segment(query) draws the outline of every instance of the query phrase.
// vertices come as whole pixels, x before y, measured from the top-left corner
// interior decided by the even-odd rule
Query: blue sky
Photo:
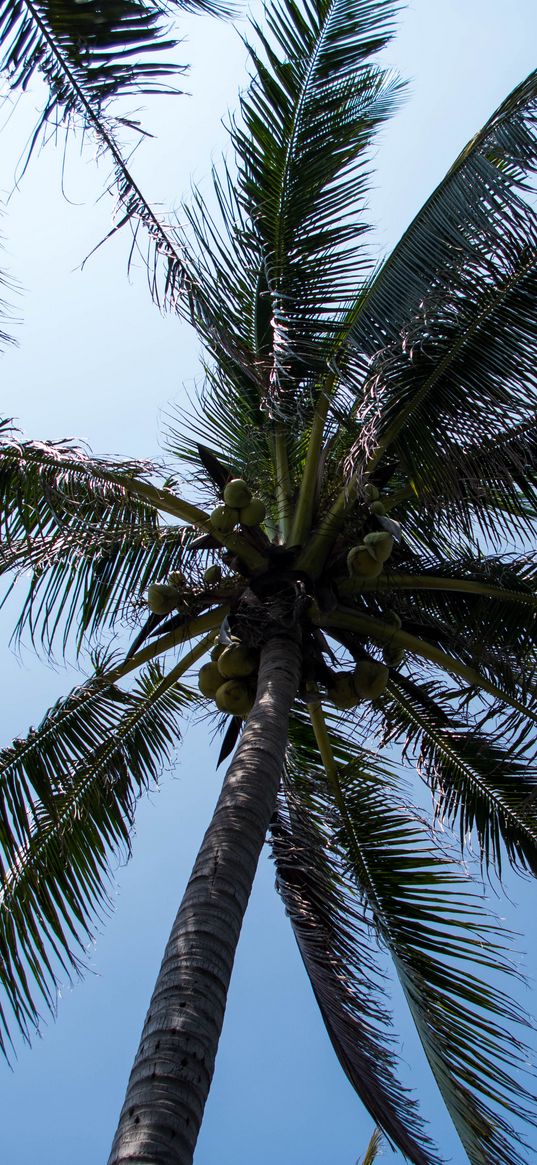
[[[9,200],[3,223],[9,270],[21,282],[19,346],[4,357],[2,413],[15,416],[28,436],[55,439],[70,435],[85,438],[96,452],[158,457],[160,426],[170,406],[199,375],[197,344],[186,328],[152,308],[141,267],[126,278],[127,239],[119,237],[98,252],[81,272],[79,263],[109,228],[110,200],[99,198],[107,168],[71,141],[66,156],[50,147],[37,157]],[[0,1064],[3,1161],[15,1165],[91,1165],[106,1160],[131,1061],[168,931],[220,784],[205,723],[187,725],[176,768],[140,806],[132,863],[117,870],[114,913],[98,936],[86,981],[63,991],[57,1023],[48,1022],[32,1050],[22,1048],[13,1073]],[[341,1073],[324,1032],[275,890],[267,857],[263,859],[241,940],[213,1088],[196,1157],[197,1165],[255,1163],[259,1165],[353,1165],[365,1148],[372,1126]],[[440,5],[417,0],[401,16],[401,30],[387,57],[411,81],[405,107],[380,137],[371,203],[380,247],[392,244],[460,150],[508,91],[535,66],[537,11],[532,0],[513,0],[509,7],[497,0],[446,0]],[[187,97],[153,103],[143,120],[156,135],[137,153],[136,168],[148,197],[163,207],[178,205],[192,178],[204,184],[226,141],[221,121],[245,82],[245,52],[234,30],[201,18],[183,20],[180,59],[192,61]],[[9,613],[2,615],[4,687],[0,711],[1,741],[23,733],[79,676],[73,668],[36,661],[27,647],[19,658],[8,651]],[[424,1107],[447,1159],[462,1165],[466,1159],[448,1126],[396,994],[396,1006],[407,1076],[424,1097]],[[30,94],[3,120],[0,191],[9,194],[37,99]],[[508,888],[518,907],[495,903],[517,930],[532,930],[529,888],[519,881]],[[530,932],[528,968],[535,966],[535,940]]]

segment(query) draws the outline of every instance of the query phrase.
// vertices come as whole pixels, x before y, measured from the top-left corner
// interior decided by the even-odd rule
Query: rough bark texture
[[[291,636],[271,639],[262,652],[256,701],[225,779],[212,821],[207,830],[170,936],[145,1023],[108,1165],[191,1165],[214,1068],[234,956],[261,849],[275,805],[287,740],[289,710],[298,686],[301,648]]]

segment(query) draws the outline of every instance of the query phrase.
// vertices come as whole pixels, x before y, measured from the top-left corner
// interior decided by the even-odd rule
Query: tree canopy
[[[411,1100],[398,1084],[382,987],[370,946],[370,927],[390,951],[436,1080],[472,1162],[522,1161],[502,1108],[531,1119],[531,1094],[504,1069],[526,1058],[512,1025],[525,1020],[505,992],[480,980],[483,969],[510,971],[502,953],[503,935],[403,793],[388,756],[376,757],[367,742],[376,731],[415,748],[445,822],[457,829],[463,850],[473,835],[484,865],[500,874],[503,856],[521,870],[536,870],[533,798],[535,575],[528,549],[535,513],[535,214],[526,192],[535,166],[536,74],[520,84],[463,152],[388,259],[378,267],[368,251],[364,204],[375,132],[399,101],[400,82],[373,62],[394,28],[392,3],[321,3],[304,9],[288,0],[267,10],[266,27],[252,26],[254,80],[232,130],[239,178],[226,171],[215,179],[220,220],[196,197],[185,232],[161,232],[138,201],[129,209],[152,233],[157,263],[165,256],[165,293],[194,324],[206,347],[206,383],[195,414],[177,422],[168,439],[198,500],[186,502],[184,484],[146,464],[91,457],[72,445],[22,441],[7,430],[1,456],[4,569],[33,571],[21,622],[46,644],[115,627],[128,601],[156,581],[177,592],[167,611],[155,609],[124,664],[95,655],[95,677],[50,711],[37,732],[2,754],[6,924],[3,951],[8,998],[23,1030],[38,1017],[27,968],[50,1000],[57,974],[51,957],[76,961],[71,944],[107,891],[104,877],[110,848],[127,839],[135,799],[170,750],[178,711],[200,696],[183,682],[190,666],[207,651],[215,631],[229,648],[235,631],[251,650],[261,647],[268,618],[289,627],[289,594],[302,634],[303,669],[289,728],[289,752],[272,842],[279,887],[330,1036],[347,1076],[386,1132],[415,1163],[438,1161]],[[240,477],[259,495],[262,514],[251,525],[227,489]],[[156,656],[194,636],[198,642],[169,672],[157,668]],[[146,666],[138,685],[125,691],[118,683],[139,664]],[[235,717],[226,726],[224,753],[232,748],[240,728]],[[220,562],[225,574],[210,583],[204,571]],[[235,514],[227,530],[210,508]]]

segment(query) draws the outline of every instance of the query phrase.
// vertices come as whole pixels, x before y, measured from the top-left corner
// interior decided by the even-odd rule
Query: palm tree
[[[214,1062],[236,944],[263,840],[269,831],[279,888],[331,1041],[347,1076],[378,1125],[415,1165],[439,1162],[414,1101],[399,1082],[374,934],[391,955],[428,1060],[471,1163],[521,1162],[521,1137],[509,1118],[535,1119],[529,1089],[520,1075],[527,1053],[512,1028],[525,1017],[486,973],[509,972],[501,929],[399,785],[397,766],[370,746],[376,732],[415,751],[441,818],[458,831],[463,852],[472,838],[486,870],[537,870],[535,799],[535,574],[528,548],[535,516],[536,218],[528,192],[536,161],[537,74],[521,83],[468,146],[385,262],[376,268],[368,252],[365,206],[373,134],[398,103],[400,83],[374,61],[393,29],[394,5],[386,0],[317,0],[305,7],[281,0],[252,31],[253,82],[232,130],[238,173],[215,178],[221,221],[213,221],[199,196],[190,211],[190,231],[161,240],[159,223],[150,225],[170,279],[206,347],[206,385],[194,416],[180,417],[168,440],[190,478],[191,502],[174,474],[159,480],[157,467],[89,456],[74,446],[24,442],[6,427],[0,464],[3,570],[33,572],[20,624],[46,642],[99,635],[128,617],[146,591],[151,612],[123,661],[96,653],[94,674],[0,757],[3,900],[0,947],[8,1009],[26,1035],[37,1021],[39,994],[52,1004],[59,965],[77,965],[76,947],[106,902],[109,853],[127,840],[137,798],[173,751],[184,706],[197,702],[222,724],[221,760],[237,748],[175,922],[145,1024],[110,1161],[191,1162]],[[197,689],[187,682],[192,667],[203,661]],[[158,659],[179,650],[167,672]]]

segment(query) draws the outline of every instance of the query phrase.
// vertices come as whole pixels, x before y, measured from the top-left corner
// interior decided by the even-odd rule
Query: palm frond
[[[54,444],[18,441],[9,431],[0,445],[0,574],[30,575],[29,589],[18,628],[19,633],[28,625],[33,638],[38,632],[49,648],[60,625],[65,643],[77,617],[79,635],[117,617],[121,604],[121,585],[138,582],[144,587],[150,571],[178,558],[187,535],[182,527],[161,528],[158,511],[150,496],[139,496],[153,468],[142,462],[110,462],[91,457],[81,449],[66,442]]]
[[[166,677],[154,662],[141,675],[129,693],[95,679],[57,704],[25,741],[19,740],[0,755],[2,882],[0,906],[0,977],[11,1012],[26,1039],[39,1022],[39,999],[54,1010],[58,975],[80,969],[80,959],[94,920],[99,921],[111,906],[109,893],[110,857],[120,849],[129,854],[129,839],[137,799],[172,758],[178,739],[178,720],[190,696],[174,679],[174,672]],[[10,1025],[5,1010],[1,1015],[1,1044],[5,1051]]]
[[[535,420],[537,331],[535,296],[537,273],[537,219],[530,194],[537,164],[537,76],[535,72],[512,94],[465,151],[410,228],[358,307],[348,347],[338,356],[344,384],[359,398],[350,423],[357,436],[347,463],[352,471],[371,470],[382,462],[420,494],[453,498],[469,529],[475,512],[483,518],[490,502],[492,523],[499,507],[498,482],[516,515],[522,499],[531,497],[535,514],[535,472],[518,458],[516,481],[510,482],[500,447],[508,429],[531,425]],[[479,459],[479,473],[471,472],[475,453]]]
[[[475,699],[480,701],[483,712],[488,718],[499,718],[505,732],[523,741],[534,735],[537,721],[537,690],[534,680],[534,653],[520,659],[499,644],[496,649],[481,643],[477,634],[464,635],[464,627],[454,637],[451,629],[430,623],[426,638],[419,624],[402,630],[378,618],[338,606],[332,613],[323,616],[322,627],[347,647],[357,646],[362,651],[365,640],[377,645],[393,644],[418,660],[421,668],[429,667],[436,679],[439,669],[445,680],[446,674],[455,680],[455,690],[461,706]]]
[[[485,125],[468,144],[418,214],[357,302],[349,320],[349,338],[356,353],[363,352],[369,360],[397,339],[430,296],[432,289],[443,286],[456,292],[459,278],[464,278],[468,265],[483,264],[486,273],[489,256],[504,248],[503,243],[516,228],[528,229],[527,182],[535,172],[537,157],[537,74],[536,70],[511,92]]]
[[[329,1036],[342,1067],[372,1117],[414,1165],[433,1165],[438,1159],[424,1130],[415,1101],[397,1079],[390,1016],[387,1010],[383,979],[361,911],[353,900],[340,864],[334,858],[327,831],[329,821],[309,778],[310,766],[316,767],[314,745],[306,725],[293,726],[295,745],[289,752],[289,772],[280,801],[278,814],[271,827],[272,851],[276,867],[277,886],[293,928],[297,943]],[[341,741],[345,754],[356,751]]]
[[[169,38],[164,20],[176,8],[204,11],[223,16],[231,14],[233,8],[223,0],[123,0],[84,0],[83,10],[67,0],[0,0],[0,70],[13,90],[28,87],[34,75],[40,74],[49,90],[30,142],[25,165],[49,125],[69,129],[79,127],[93,135],[100,152],[111,161],[109,191],[115,195],[118,210],[110,236],[126,226],[132,231],[132,252],[138,252],[146,263],[151,294],[157,304],[179,310],[190,319],[194,292],[191,274],[185,264],[178,235],[159,216],[145,198],[124,157],[118,134],[119,129],[138,130],[137,123],[125,116],[114,117],[111,110],[113,99],[135,93],[176,91],[173,81],[184,69],[171,60],[150,60],[147,55],[153,48],[156,53],[170,50],[177,41]]]
[[[353,592],[372,612],[376,609],[382,618],[382,612],[395,607],[404,624],[413,623],[431,631],[445,631],[452,641],[460,635],[477,644],[476,662],[480,648],[500,649],[507,654],[517,653],[520,663],[536,645],[537,623],[537,601],[535,567],[528,556],[499,555],[452,557],[436,555],[419,557],[405,546],[397,550],[397,564],[387,562],[382,575],[365,588],[361,583],[359,588],[348,578],[337,582],[338,593],[343,599]]]
[[[12,568],[19,571],[10,588],[16,595],[30,568],[32,572],[14,632],[15,642],[28,630],[34,647],[40,642],[50,654],[58,640],[63,651],[70,645],[79,651],[85,637],[113,627],[121,620],[131,621],[138,613],[142,594],[152,582],[165,580],[170,572],[185,569],[185,550],[192,535],[191,529],[179,526],[148,528],[123,527],[118,523],[113,530],[88,528],[88,536],[81,541],[80,534],[72,539],[54,535],[40,542],[30,561],[26,548],[16,558],[7,556]]]
[[[378,1154],[382,1144],[382,1133],[379,1128],[375,1128],[373,1132],[361,1165],[374,1165],[374,1162],[377,1160]]]
[[[462,847],[471,844],[474,831],[484,865],[494,864],[501,877],[502,859],[506,854],[512,868],[537,874],[537,771],[529,743],[519,748],[504,739],[504,732],[488,732],[478,724],[474,726],[454,711],[448,693],[438,685],[425,687],[409,677],[392,674],[383,706],[386,723],[386,740],[403,740],[405,749],[416,753],[418,771],[430,786],[436,799],[436,812],[440,820],[457,825]]]
[[[253,245],[261,254],[255,297],[250,310],[251,342],[259,358],[270,360],[270,400],[286,414],[285,399],[301,380],[306,405],[318,371],[325,371],[326,337],[332,339],[341,315],[355,291],[360,272],[369,269],[370,259],[364,249],[364,197],[367,187],[371,140],[377,128],[396,107],[401,85],[394,77],[370,62],[394,32],[395,5],[389,0],[373,3],[369,0],[316,0],[305,9],[291,0],[281,0],[266,12],[266,30],[255,23],[256,45],[249,48],[256,77],[241,104],[242,126],[234,126],[233,139],[239,164],[238,197]]]
[[[523,1081],[528,1062],[528,1051],[514,1034],[515,1025],[530,1023],[507,993],[485,982],[482,975],[515,974],[505,956],[505,935],[485,913],[480,896],[468,893],[468,881],[438,850],[415,810],[398,803],[391,791],[363,766],[355,763],[339,773],[338,811],[341,818],[337,835],[340,857],[353,877],[378,933],[390,951],[427,1057],[447,1107],[472,1165],[522,1165],[524,1141],[508,1117],[533,1124],[531,1095]]]
[[[456,498],[461,499],[460,460],[467,466],[471,444],[480,445],[481,474],[474,486],[483,496],[494,495],[497,476],[493,445],[486,459],[483,442],[505,431],[506,418],[512,426],[527,423],[535,417],[537,380],[535,373],[537,353],[537,216],[528,208],[529,227],[518,236],[505,239],[488,260],[486,273],[470,265],[455,290],[449,287],[438,297],[433,290],[396,345],[384,351],[367,387],[363,407],[358,410],[358,422],[365,427],[354,452],[371,444],[373,432],[376,447],[368,465],[376,464],[385,449],[390,449],[418,491],[427,483],[427,490],[450,494],[450,484]],[[523,483],[525,495],[536,488],[533,468]],[[465,481],[467,495],[472,483]]]
[[[234,184],[226,167],[214,179],[219,218],[213,218],[198,191],[185,211],[196,247],[183,237],[183,254],[188,255],[194,319],[219,373],[210,376],[211,406],[227,429],[232,410],[219,408],[219,397],[232,393],[250,436],[266,431],[267,413],[259,408],[287,394],[289,406],[309,409],[320,369],[326,373],[325,338],[333,334],[358,272],[370,263],[362,242],[366,229],[357,215],[367,185],[369,148],[374,131],[395,106],[400,88],[395,79],[369,62],[393,32],[395,6],[391,0],[374,3],[369,0],[317,0],[304,10],[292,0],[284,0],[266,12],[266,30],[254,23],[250,53],[255,72],[249,92],[241,102],[242,118],[231,129],[238,167],[238,184]]]
[[[231,8],[218,0],[165,0],[88,0],[75,4],[66,0],[4,0],[0,5],[0,67],[12,89],[27,88],[36,74],[40,75],[48,86],[49,94],[36,133],[48,122],[68,124],[81,110],[78,90],[82,92],[97,114],[101,115],[114,98],[133,95],[177,92],[172,83],[185,69],[166,55],[177,46],[178,41],[170,36],[169,19],[173,8],[207,11],[222,15]]]

